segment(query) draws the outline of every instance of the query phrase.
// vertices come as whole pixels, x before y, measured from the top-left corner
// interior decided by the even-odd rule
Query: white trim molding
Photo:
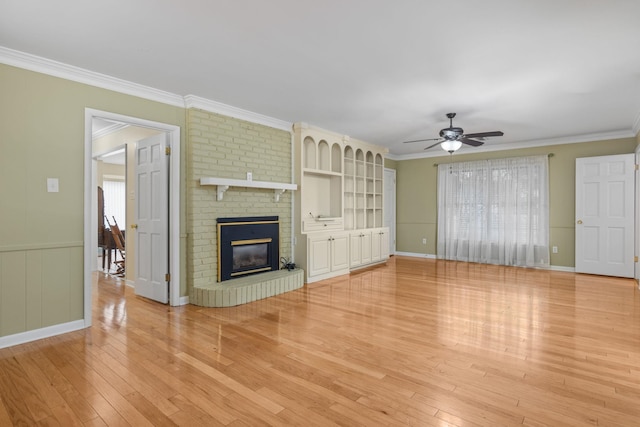
[[[103,74],[44,58],[0,46],[0,62],[9,65],[93,86],[143,98],[179,107],[184,107],[184,99],[178,95]]]
[[[147,86],[131,82],[89,70],[69,65],[45,58],[0,46],[0,62],[9,65],[109,90],[183,108],[197,108],[282,130],[292,132],[292,123],[218,102],[193,95],[184,96],[160,90]]]
[[[185,108],[196,108],[215,113],[235,118],[289,132],[292,132],[293,123],[274,118],[239,108],[193,95],[186,95],[184,98],[184,104]]]
[[[120,123],[113,123],[113,124],[100,130],[93,133],[92,136],[94,140],[98,139],[113,133],[117,132],[126,128],[130,126],[128,124]]]
[[[437,256],[433,254],[416,253],[408,252],[396,252],[395,255],[398,256],[403,256],[420,258],[433,259],[437,259]],[[551,265],[548,267],[542,269],[547,270],[565,272],[570,272],[575,273],[575,267],[559,266]],[[507,267],[529,268],[531,267],[509,266]],[[457,261],[460,262],[466,262],[464,261]],[[487,264],[490,265],[496,265],[494,264]]]
[[[415,257],[419,258],[436,259],[436,255],[434,254],[417,253],[407,252],[396,251],[394,255],[399,256]]]
[[[0,337],[0,348],[4,348],[13,346],[58,335],[83,329],[89,325],[85,325],[85,320],[77,320],[70,322],[64,323],[38,329],[6,336]]]

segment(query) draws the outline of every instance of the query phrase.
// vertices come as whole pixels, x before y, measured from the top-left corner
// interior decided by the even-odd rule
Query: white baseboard
[[[179,300],[179,304],[180,306],[189,304],[189,296],[181,296]]]
[[[436,255],[432,254],[417,253],[407,252],[396,251],[394,255],[413,257],[423,258],[432,259],[436,259]]]
[[[409,252],[404,252],[396,251],[395,255],[421,258],[432,259],[437,259],[436,255],[432,254],[415,253]],[[575,272],[575,268],[573,267],[561,266],[557,266],[551,265],[546,269],[554,271],[571,272]]]
[[[20,333],[2,337],[0,337],[0,348],[4,348],[58,335],[86,328],[84,319],[61,324]]]
[[[570,272],[575,273],[575,267],[559,266],[550,265],[548,269],[554,271]]]

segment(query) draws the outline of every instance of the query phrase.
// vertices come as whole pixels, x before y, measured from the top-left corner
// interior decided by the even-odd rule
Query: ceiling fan
[[[473,138],[483,139],[487,137],[498,136],[502,136],[505,134],[501,131],[496,131],[476,133],[464,134],[463,128],[457,127],[453,127],[452,120],[456,115],[456,113],[447,113],[446,115],[450,122],[450,127],[439,131],[440,138],[435,138],[406,141],[403,143],[410,143],[437,140],[438,142],[424,149],[427,150],[440,144],[442,149],[452,154],[453,152],[457,150],[464,144],[476,147],[483,145],[484,141],[478,140]]]

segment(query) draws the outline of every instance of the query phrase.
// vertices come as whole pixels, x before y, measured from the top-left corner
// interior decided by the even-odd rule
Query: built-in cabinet
[[[372,263],[372,234],[370,230],[359,230],[350,232],[350,267],[354,268],[360,266]]]
[[[388,227],[383,227],[373,230],[372,231],[372,262],[376,262],[388,259],[390,254],[389,253],[390,245],[389,236],[389,231]]]
[[[305,270],[306,282],[311,282],[340,274],[344,274],[355,268],[386,261],[390,249],[382,250],[381,243],[385,234],[379,234],[381,230],[386,230],[386,240],[388,246],[388,230],[383,227],[383,197],[384,157],[387,149],[301,123],[294,125],[295,179],[300,191],[296,194],[294,219],[295,237],[295,262]]]
[[[383,154],[347,145],[344,150],[344,221],[346,230],[382,227],[383,201],[383,177],[384,169]]]
[[[348,235],[341,232],[332,234],[322,233],[310,234],[307,238],[307,243],[309,250],[308,270],[307,275],[315,278],[319,280],[337,275],[349,273],[349,244]]]

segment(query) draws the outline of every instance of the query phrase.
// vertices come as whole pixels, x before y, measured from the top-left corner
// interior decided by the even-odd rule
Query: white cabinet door
[[[361,254],[362,252],[361,261],[362,264],[368,264],[372,262],[372,235],[371,231],[367,230],[362,232],[361,241],[360,239],[361,245]]]
[[[380,240],[381,246],[380,244],[381,252],[381,259],[388,259],[390,255],[391,246],[390,241],[390,234],[391,236],[390,229],[386,228],[381,230],[380,236]]]
[[[309,268],[308,277],[313,277],[337,271],[348,269],[350,260],[349,241],[350,237],[349,233],[342,233],[330,234],[324,233],[322,234],[308,237],[309,258],[308,263]]]
[[[372,235],[370,230],[359,230],[350,234],[350,267],[353,268],[368,264],[372,262]]]
[[[381,236],[380,231],[377,229],[372,231],[372,261],[375,262],[380,260],[381,258]]]
[[[332,259],[331,267],[331,271],[343,270],[349,268],[349,233],[344,233],[339,235],[335,235],[331,237],[331,261]]]
[[[350,266],[351,268],[359,266],[362,264],[362,254],[361,245],[360,240],[361,242],[361,234],[359,231],[350,234]]]
[[[310,277],[331,272],[331,242],[330,237],[326,235],[314,236],[308,237],[308,243],[309,255],[308,264],[309,268],[308,275]]]
[[[372,261],[375,262],[385,260],[389,257],[390,248],[389,243],[389,229],[385,227],[372,230]]]

